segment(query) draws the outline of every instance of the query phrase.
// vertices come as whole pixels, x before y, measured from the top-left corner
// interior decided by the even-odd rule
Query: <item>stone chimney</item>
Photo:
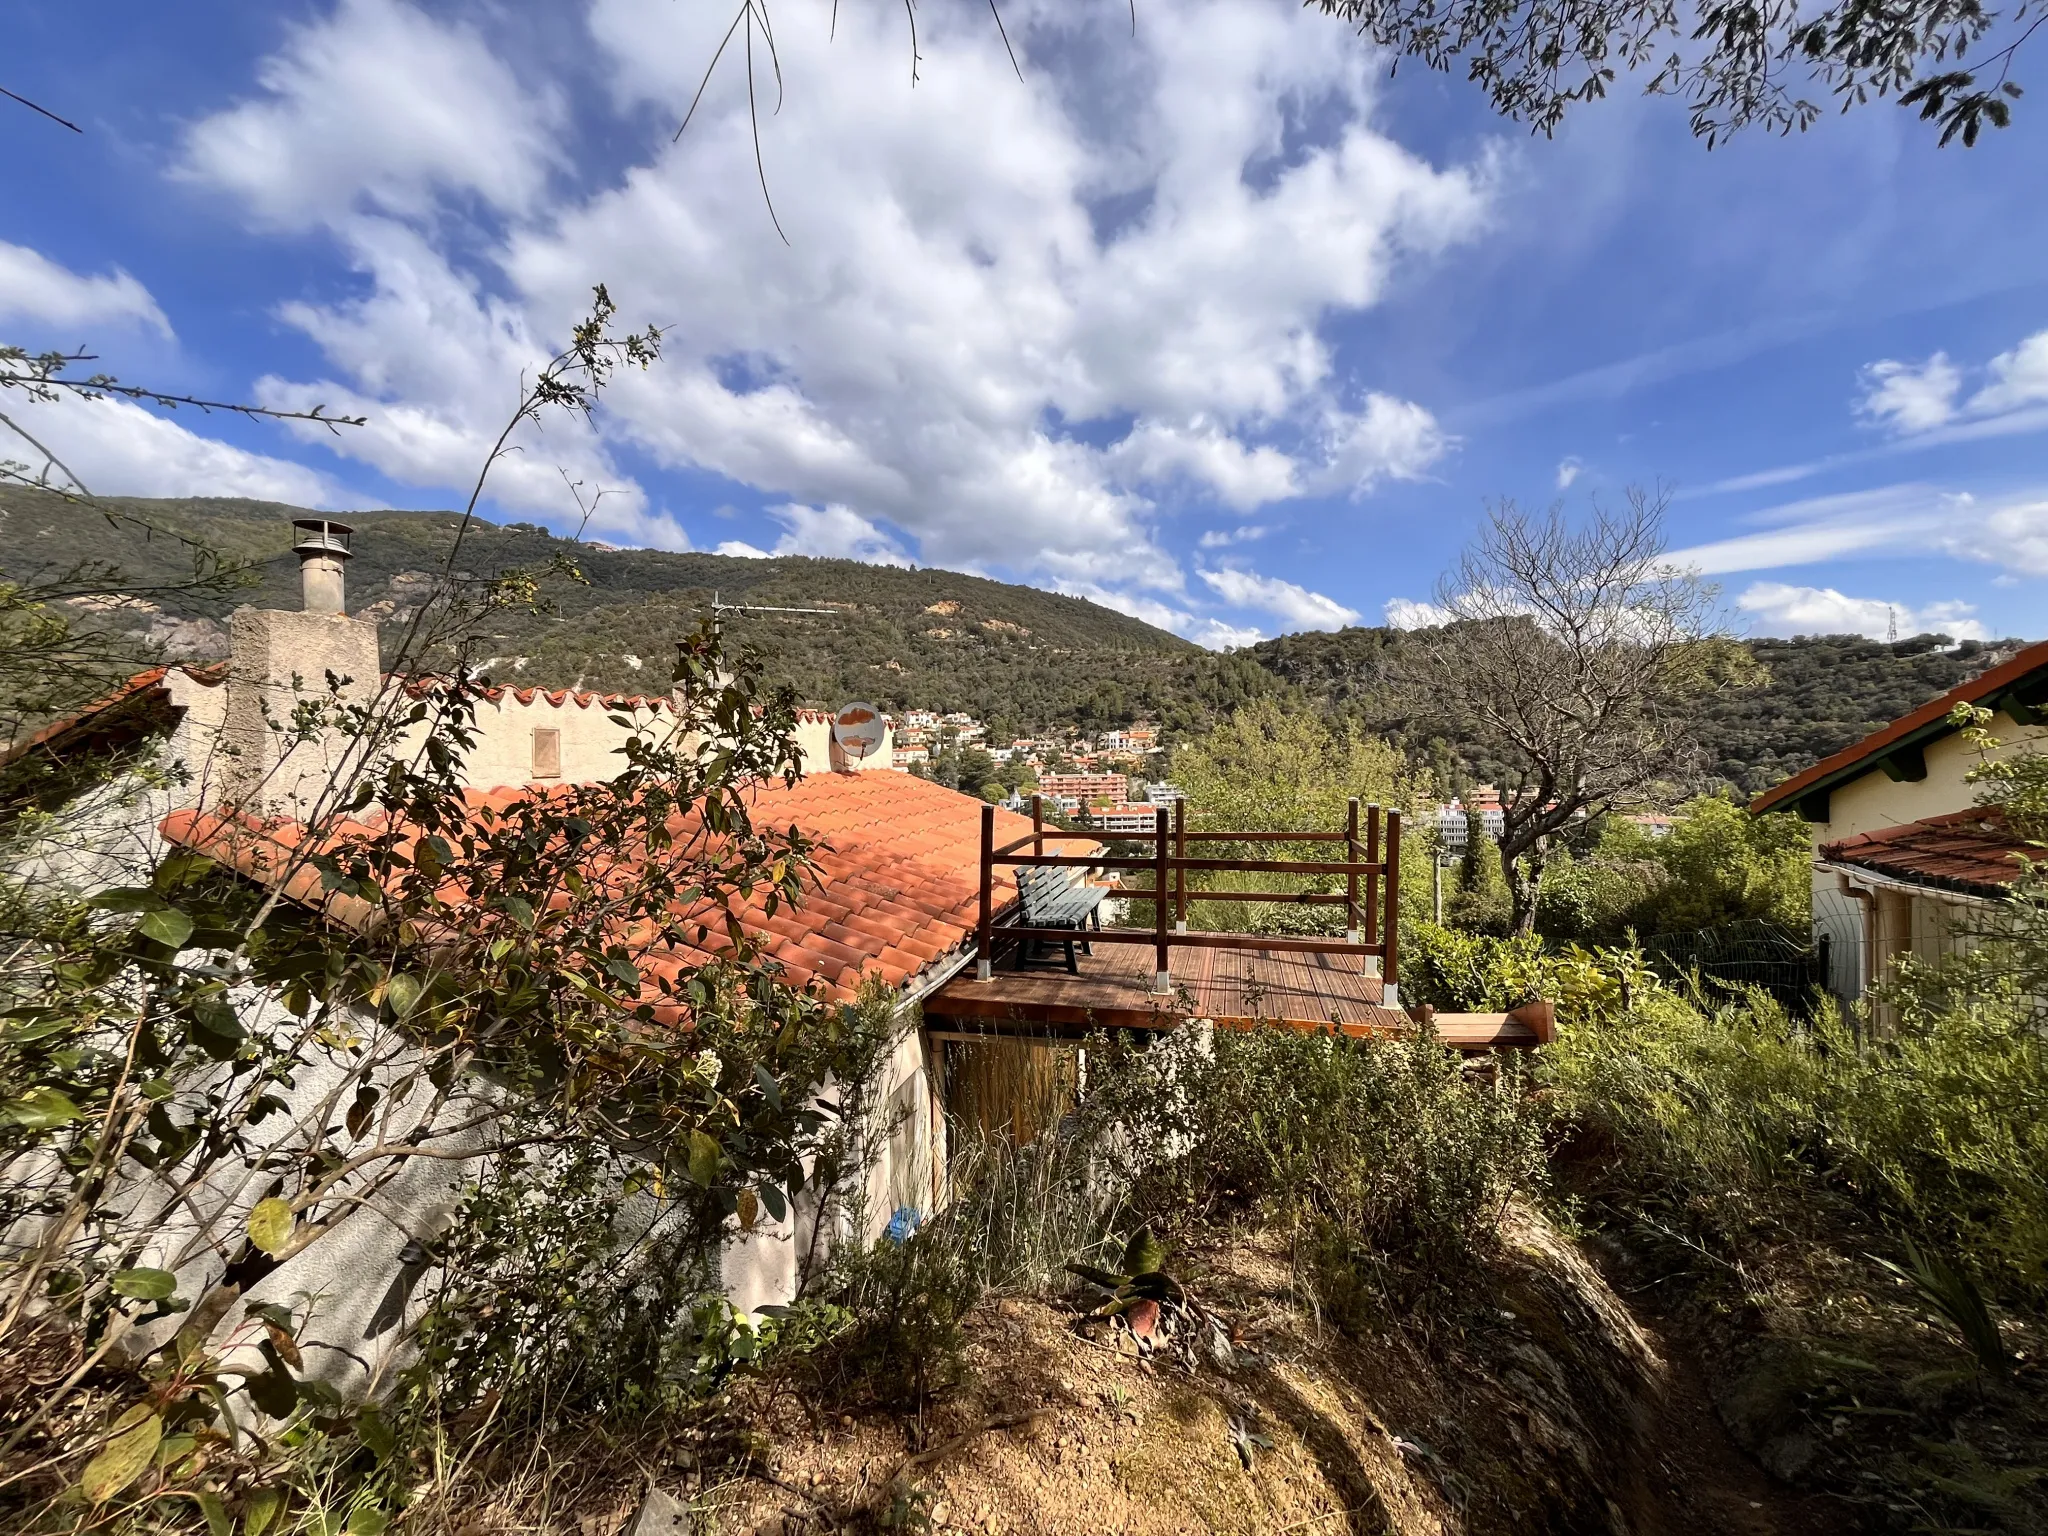
[[[229,678],[222,741],[229,753],[225,775],[226,798],[248,812],[302,819],[312,813],[357,739],[338,727],[338,712],[374,698],[381,682],[376,622],[351,618],[345,612],[344,564],[350,556],[351,526],[323,518],[296,519],[294,550],[300,560],[303,612],[242,609],[231,618]]]
[[[352,525],[325,519],[305,518],[295,520],[293,526],[297,536],[294,549],[300,560],[302,604],[305,613],[345,613],[345,563],[351,557],[350,542],[353,531]]]

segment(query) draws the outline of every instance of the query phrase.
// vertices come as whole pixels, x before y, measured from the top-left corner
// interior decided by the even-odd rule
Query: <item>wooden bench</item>
[[[1103,887],[1090,885],[1075,878],[1075,870],[1028,866],[1017,869],[1017,881],[1021,902],[1021,924],[1026,927],[1068,929],[1078,936],[1083,951],[1093,954],[1084,935],[1091,926],[1100,931],[1099,907],[1109,892]],[[1038,948],[1043,941],[1027,939],[1017,945],[1017,970],[1038,961]],[[1070,973],[1078,974],[1074,937],[1064,940],[1065,966]]]

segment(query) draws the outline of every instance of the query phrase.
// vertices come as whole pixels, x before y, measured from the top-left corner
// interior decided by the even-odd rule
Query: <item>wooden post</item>
[[[1383,1004],[1395,1008],[1400,1007],[1398,956],[1400,903],[1399,873],[1401,845],[1401,817],[1398,809],[1388,809],[1386,833],[1384,943],[1382,975],[1383,981]]]
[[[1347,876],[1347,941],[1355,944],[1360,942],[1359,876],[1354,872]],[[1359,817],[1360,803],[1357,797],[1351,797],[1348,803],[1346,837],[1346,861],[1352,863],[1360,862],[1359,831]]]
[[[1044,853],[1044,829],[1042,796],[1035,791],[1031,798],[1033,834],[1033,855],[1042,857]]]
[[[1186,933],[1188,906],[1187,873],[1184,864],[1177,869],[1175,878],[1176,900],[1175,932]],[[1184,862],[1186,856],[1185,813],[1185,798],[1181,796],[1174,801],[1174,824],[1175,858]]]
[[[1365,876],[1364,914],[1365,943],[1378,943],[1380,926],[1378,905],[1379,871],[1375,868]],[[1365,862],[1376,867],[1380,863],[1381,828],[1381,806],[1372,803],[1367,809],[1367,834]]]
[[[992,980],[993,871],[995,808],[991,803],[982,807],[980,834],[980,880],[977,937],[977,979],[983,981]]]
[[[1156,994],[1171,991],[1168,917],[1171,886],[1169,870],[1171,849],[1167,811],[1162,807],[1155,811],[1154,903],[1155,907],[1155,951],[1156,967],[1153,990]]]

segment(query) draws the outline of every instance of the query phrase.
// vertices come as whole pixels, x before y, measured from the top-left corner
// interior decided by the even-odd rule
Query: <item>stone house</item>
[[[316,814],[353,745],[345,735],[318,729],[298,739],[273,727],[331,684],[343,702],[365,705],[403,691],[403,680],[380,676],[376,623],[347,615],[342,577],[349,529],[319,521],[299,525],[305,608],[297,612],[241,610],[230,623],[231,654],[224,666],[156,668],[134,677],[102,702],[11,747],[9,762],[39,753],[52,762],[149,742],[176,772],[111,786],[59,817],[11,874],[87,891],[130,882],[174,846],[205,853],[263,883],[290,861],[263,858],[264,838],[283,846]],[[798,718],[799,779],[761,783],[751,791],[756,817],[798,828],[821,845],[814,888],[800,906],[746,919],[792,981],[846,1002],[875,977],[895,993],[900,1026],[878,1087],[889,1127],[886,1144],[871,1149],[866,1204],[879,1224],[900,1208],[927,1213],[942,1197],[945,1122],[917,1003],[973,961],[983,803],[891,767],[890,741],[859,761],[838,753],[830,715],[807,710]],[[402,1337],[403,1281],[417,1239],[446,1221],[469,1175],[462,1160],[414,1162],[380,1194],[385,1220],[355,1223],[261,1278],[248,1300],[322,1297],[310,1336],[328,1378],[345,1389],[377,1380]],[[486,689],[462,775],[484,804],[552,784],[605,781],[620,772],[625,741],[677,717],[674,698],[495,687]],[[788,1300],[798,1279],[798,1252],[813,1242],[799,1210],[733,1236],[718,1265],[726,1295],[745,1311]],[[180,1273],[181,1290],[213,1283],[228,1257],[172,1223],[147,1261]],[[252,999],[252,1028],[285,1018],[274,999]],[[999,812],[1005,839],[1030,833],[1029,819]],[[325,1089],[316,1074],[294,1091],[310,1103]],[[1005,871],[1000,906],[1016,904],[1016,880]],[[287,882],[285,897],[320,902]]]

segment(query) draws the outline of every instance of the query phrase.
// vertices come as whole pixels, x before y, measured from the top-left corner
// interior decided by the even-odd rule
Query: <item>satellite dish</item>
[[[886,724],[881,712],[872,704],[855,702],[844,705],[835,714],[833,724],[833,740],[847,758],[856,761],[862,760],[879,750],[885,740]]]

